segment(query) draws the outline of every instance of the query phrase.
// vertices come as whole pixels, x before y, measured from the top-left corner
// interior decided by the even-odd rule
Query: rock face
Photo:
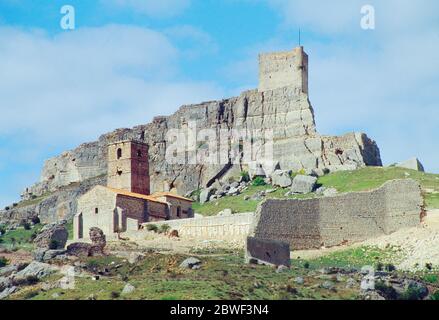
[[[62,249],[64,248],[68,238],[68,232],[65,225],[67,221],[63,221],[60,223],[55,223],[44,226],[40,233],[35,237],[34,244],[40,249],[52,249],[50,250]]]
[[[238,97],[192,105],[183,106],[174,115],[156,117],[151,123],[128,129],[119,129],[101,136],[98,141],[87,143],[46,161],[41,174],[41,181],[26,189],[22,197],[28,199],[40,196],[44,198],[38,205],[26,208],[26,213],[20,211],[0,212],[7,219],[13,219],[17,215],[43,214],[42,222],[71,217],[76,213],[75,200],[83,191],[81,186],[87,181],[89,188],[97,184],[105,184],[107,168],[107,144],[121,140],[134,139],[145,142],[149,145],[150,173],[150,192],[174,190],[181,194],[211,186],[216,180],[224,181],[244,170],[254,176],[260,168],[268,175],[272,174],[274,162],[277,169],[294,171],[320,169],[339,170],[354,169],[366,165],[381,166],[380,152],[375,142],[362,133],[352,133],[338,137],[324,136],[317,133],[314,117],[314,111],[308,98],[307,83],[307,67],[303,67],[304,53],[297,52],[291,55],[291,63],[282,67],[303,71],[295,74],[295,78],[290,81],[276,81],[275,76],[289,77],[286,72],[279,73],[276,66],[272,67],[269,57],[265,56],[267,72],[273,72],[273,78],[263,71],[263,79],[271,79],[269,85],[263,85],[257,90],[245,91]],[[258,163],[258,154],[254,163],[248,163],[235,155],[230,144],[225,155],[227,159],[219,164],[200,162],[194,164],[182,163],[173,163],[166,160],[167,149],[174,145],[174,137],[166,135],[173,129],[181,129],[187,137],[204,129],[210,129],[217,134],[217,138],[232,136],[236,130],[259,134],[261,150],[272,145],[272,162]],[[180,154],[196,155],[192,149],[186,148]],[[62,190],[74,187],[67,194]],[[45,202],[45,210],[39,208]],[[64,193],[67,199],[62,201]],[[203,150],[197,145],[196,150]]]
[[[407,160],[400,163],[396,164],[396,167],[410,169],[418,171],[423,172],[425,171],[423,166],[421,162],[416,158],[412,158],[412,159]]]

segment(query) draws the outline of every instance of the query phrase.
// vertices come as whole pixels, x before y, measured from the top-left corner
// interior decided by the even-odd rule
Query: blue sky
[[[388,164],[415,156],[419,157],[428,171],[439,172],[437,140],[439,112],[438,106],[439,96],[439,2],[434,0],[413,1],[409,0],[341,0],[327,1],[305,0],[66,0],[0,0],[0,164],[0,207],[16,201],[21,190],[38,179],[44,160],[85,142],[96,140],[99,135],[114,129],[149,122],[154,116],[170,114],[183,104],[228,97],[257,86],[257,56],[259,52],[291,49],[296,46],[298,29],[302,28],[302,42],[310,57],[310,98],[315,110],[318,130],[324,134],[340,134],[353,131],[363,131],[378,142],[384,162]],[[74,6],[76,13],[76,29],[68,32],[60,28],[60,8],[66,4]],[[361,7],[366,4],[374,5],[376,12],[376,29],[366,31],[360,28]]]

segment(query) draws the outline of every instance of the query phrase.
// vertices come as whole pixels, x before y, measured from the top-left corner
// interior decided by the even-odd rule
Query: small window
[[[120,176],[121,176],[123,172],[121,171],[123,170],[117,170],[117,175]]]
[[[181,207],[179,207],[181,206],[177,207],[177,217],[180,218],[181,216]]]
[[[142,151],[140,150],[137,151],[137,155],[140,159],[142,156]]]
[[[119,148],[117,150],[117,159],[120,159],[122,156],[122,150],[123,149]]]
[[[97,208],[95,208],[95,214],[98,214],[99,213],[99,209]]]

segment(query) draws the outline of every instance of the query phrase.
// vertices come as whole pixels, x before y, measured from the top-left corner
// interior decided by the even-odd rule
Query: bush
[[[0,234],[2,235],[6,234],[6,227],[2,225],[0,225]]]
[[[431,296],[430,299],[432,300],[439,301],[439,290],[435,291]]]
[[[388,272],[392,272],[396,270],[396,267],[392,264],[388,264],[385,266],[385,270]]]
[[[157,225],[153,224],[148,224],[146,227],[147,230],[150,231],[157,232],[158,230],[158,229]]]
[[[266,183],[262,177],[257,177],[253,180],[252,185],[255,186],[262,186],[266,185]]]
[[[4,257],[0,257],[0,268],[1,268],[7,265],[8,264],[8,260]]]
[[[383,281],[377,281],[375,284],[375,290],[379,292],[386,300],[397,300],[398,298],[398,294],[396,290],[391,286],[386,285]]]
[[[413,286],[409,286],[405,291],[400,297],[399,299],[402,300],[423,300],[423,299],[425,296],[425,292],[422,288]]]
[[[31,226],[29,222],[24,222],[23,224],[23,228],[26,230],[31,230]]]
[[[246,171],[242,171],[240,174],[241,178],[242,176],[243,181],[247,182],[250,181],[250,177],[248,172]]]
[[[159,233],[166,233],[164,234],[168,233],[171,228],[168,224],[162,224],[159,229]]]
[[[35,225],[40,224],[40,222],[41,222],[39,217],[38,216],[34,216],[33,218],[32,216],[31,222]]]
[[[112,291],[111,293],[111,297],[112,299],[116,299],[120,297],[120,293],[115,291]]]
[[[305,262],[303,266],[305,269],[309,269],[310,267],[310,263],[309,262]]]

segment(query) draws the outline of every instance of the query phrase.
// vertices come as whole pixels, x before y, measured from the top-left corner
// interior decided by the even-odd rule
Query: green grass
[[[68,232],[68,240],[73,240],[73,219],[71,220],[69,220],[66,225],[66,228]]]
[[[322,281],[313,277],[308,277],[307,270],[294,268],[283,273],[276,273],[274,267],[248,265],[244,263],[244,258],[242,252],[235,252],[217,256],[201,256],[202,264],[201,270],[193,270],[179,269],[179,264],[187,257],[179,254],[160,254],[152,253],[134,267],[114,257],[88,259],[86,264],[97,268],[104,267],[110,268],[109,275],[96,281],[91,280],[91,277],[76,277],[75,289],[70,290],[56,289],[44,291],[35,286],[19,292],[10,298],[15,299],[52,300],[54,292],[60,296],[56,299],[67,300],[83,300],[92,295],[99,300],[122,300],[126,299],[143,300],[190,300],[194,299],[211,300],[215,299],[226,300],[241,300],[254,299],[258,300],[299,299],[355,299],[358,290],[352,289],[346,289],[344,283],[336,284],[338,291],[331,291],[318,288]],[[128,296],[121,295],[122,290],[127,282],[131,284],[136,288],[134,292]],[[296,285],[294,279],[298,276],[305,277],[305,285],[301,286]],[[116,264],[123,264],[119,268],[111,267]],[[110,263],[116,261],[114,265]]]
[[[4,235],[0,237],[0,241],[1,245],[7,248],[12,249],[16,248],[18,249],[31,250],[35,247],[32,243],[32,235],[37,234],[42,227],[43,226],[39,224],[34,226],[29,230],[25,230],[24,228],[20,227],[15,230],[11,230]]]
[[[340,193],[356,191],[364,191],[374,189],[379,187],[387,181],[397,179],[402,179],[411,178],[420,182],[421,186],[425,189],[430,189],[439,192],[439,175],[435,174],[429,174],[401,168],[391,167],[366,167],[353,171],[342,171],[329,174],[319,178],[318,184],[328,188],[332,187],[337,189]],[[247,212],[254,212],[260,202],[251,200],[245,202],[244,197],[253,195],[259,191],[274,188],[271,186],[250,186],[247,190],[240,195],[231,197],[229,196],[210,202],[203,204],[197,202],[193,204],[194,212],[207,216],[215,215],[225,209],[231,209],[234,213]],[[426,203],[429,208],[439,208],[439,193],[425,193]],[[289,189],[279,189],[274,193],[267,195],[267,198],[277,198],[281,199],[286,198],[284,195]],[[315,196],[311,194],[309,195],[297,195],[286,197],[289,198],[307,198]]]
[[[302,266],[306,263],[308,263],[311,269],[319,269],[325,267],[336,267],[359,268],[366,266],[372,266],[376,267],[380,264],[384,265],[397,263],[400,257],[400,248],[392,247],[385,249],[381,249],[377,247],[362,246],[358,247],[336,252],[311,260],[305,260],[299,259],[293,260],[294,265]]]

